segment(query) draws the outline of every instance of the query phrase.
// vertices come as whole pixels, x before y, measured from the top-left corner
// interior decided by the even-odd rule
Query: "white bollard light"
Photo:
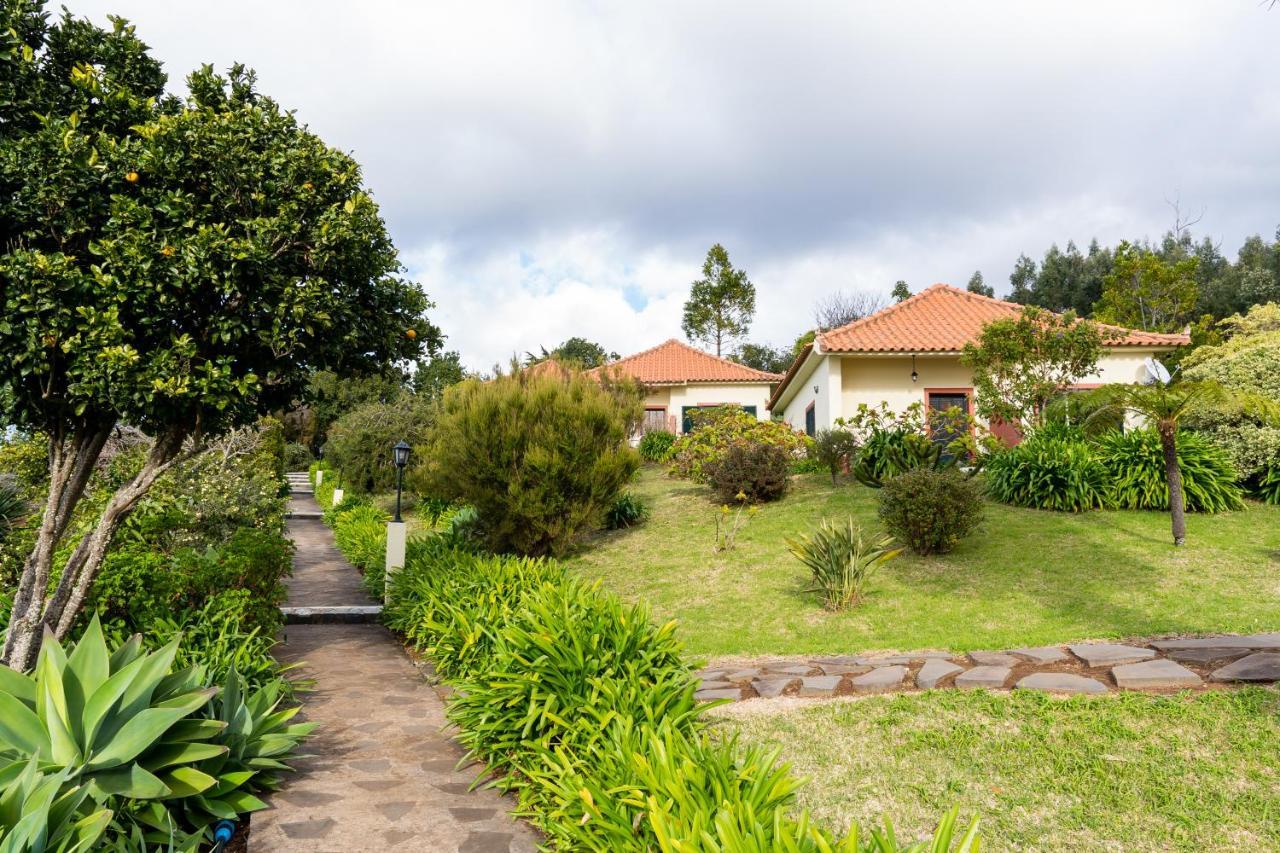
[[[407,524],[402,521],[388,521],[387,526],[384,595],[384,599],[389,600],[391,582],[393,574],[404,567],[407,536]]]
[[[323,482],[324,472],[323,468],[316,471],[315,482],[315,486],[318,488]]]
[[[334,488],[332,496],[332,506],[336,506],[342,502],[344,494],[344,490],[341,488]]]

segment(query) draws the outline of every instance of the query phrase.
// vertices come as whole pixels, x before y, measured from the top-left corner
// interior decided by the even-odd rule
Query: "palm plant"
[[[1178,456],[1178,432],[1181,424],[1190,414],[1213,410],[1228,405],[1236,406],[1248,413],[1269,420],[1280,420],[1280,404],[1257,395],[1234,391],[1215,381],[1205,380],[1146,385],[1108,385],[1091,392],[1098,406],[1090,416],[1090,420],[1109,414],[1119,413],[1135,415],[1149,422],[1159,436],[1169,496],[1172,535],[1175,547],[1183,545],[1186,539],[1185,504],[1182,477]]]

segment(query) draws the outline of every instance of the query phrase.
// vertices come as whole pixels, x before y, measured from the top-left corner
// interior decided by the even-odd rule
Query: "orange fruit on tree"
[[[406,337],[411,340],[416,339],[416,330],[411,328],[406,330]]]
[[[129,171],[125,176],[125,180],[130,183],[135,183],[138,181],[139,177],[138,173],[135,171]]]

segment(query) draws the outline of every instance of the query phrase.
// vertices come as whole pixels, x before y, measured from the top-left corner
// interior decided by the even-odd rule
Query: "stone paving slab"
[[[1127,689],[1170,689],[1200,687],[1203,681],[1196,673],[1173,661],[1165,659],[1155,659],[1117,666],[1112,669],[1112,676],[1118,686]]]
[[[870,672],[853,678],[850,685],[854,691],[860,693],[866,693],[883,692],[900,687],[907,673],[907,668],[902,665],[889,666],[873,668]]]
[[[1213,672],[1210,676],[1211,680],[1218,681],[1273,682],[1280,680],[1280,653],[1254,653],[1231,663]]]
[[[1066,694],[1099,694],[1108,692],[1106,685],[1095,679],[1070,673],[1052,672],[1042,672],[1029,675],[1019,680],[1015,685],[1016,689],[1033,690]]]
[[[1148,659],[1157,655],[1153,650],[1130,645],[1107,643],[1092,643],[1068,645],[1069,650],[1091,667],[1124,664]]]
[[[963,671],[963,667],[941,659],[934,659],[926,662],[917,673],[916,680],[917,686],[922,689],[934,689],[940,681],[953,674]]]
[[[998,665],[981,665],[961,673],[956,676],[954,683],[957,688],[966,689],[984,688],[989,689],[1002,689],[1012,673],[1011,667]]]

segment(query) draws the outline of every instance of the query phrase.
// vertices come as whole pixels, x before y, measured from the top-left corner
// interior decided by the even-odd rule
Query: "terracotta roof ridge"
[[[958,290],[949,285],[941,283],[935,283],[901,301],[842,325],[817,334],[817,341],[822,344],[822,349],[826,350],[825,338],[829,335],[851,331],[869,323],[871,320],[886,317],[913,303],[917,302],[927,295],[940,289],[949,290]]]
[[[667,347],[674,346],[684,350],[696,356],[713,360],[740,371],[744,371],[751,374],[756,378],[768,381],[781,381],[783,374],[762,371],[721,356],[714,355],[677,338],[672,337],[656,345],[600,366],[593,371],[600,371],[610,368],[616,367],[657,352]],[[748,381],[746,380],[729,380],[733,381]]]

